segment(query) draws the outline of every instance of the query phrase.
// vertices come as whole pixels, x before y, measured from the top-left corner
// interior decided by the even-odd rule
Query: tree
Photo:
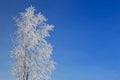
[[[41,13],[35,14],[35,8],[31,6],[26,9],[25,12],[20,13],[20,16],[16,17],[15,18],[16,23],[18,27],[17,31],[15,32],[14,39],[15,37],[14,42],[15,44],[13,50],[12,49],[11,54],[13,61],[12,72],[15,76],[16,80],[48,80],[50,78],[51,74],[55,67],[54,66],[55,62],[53,60],[51,56],[52,54],[52,48],[51,44],[46,41],[46,37],[48,37],[50,36],[49,31],[53,30],[53,25],[50,25],[46,23],[47,20]]]

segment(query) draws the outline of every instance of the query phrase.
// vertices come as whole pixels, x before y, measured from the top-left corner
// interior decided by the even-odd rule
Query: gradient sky
[[[56,70],[53,73],[51,80],[120,80],[120,1],[118,0],[0,0],[0,80],[14,80],[11,78],[10,71],[10,56],[9,52],[12,48],[11,35],[12,37],[13,33],[17,28],[14,21],[12,17],[18,15],[19,12],[23,12],[25,8],[30,7],[28,6],[33,5],[35,7],[37,11],[35,12],[40,12],[48,18],[48,23],[55,25],[54,31],[52,32],[51,33],[51,38],[49,38],[49,42],[54,46],[53,57],[56,62],[57,62],[56,66]]]

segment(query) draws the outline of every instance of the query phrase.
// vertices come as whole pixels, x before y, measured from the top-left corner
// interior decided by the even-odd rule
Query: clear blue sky
[[[0,0],[0,80],[12,80],[10,77],[10,66],[9,62],[10,60],[10,56],[9,52],[11,49],[12,45],[11,41],[11,37],[10,37],[16,29],[15,23],[12,17],[18,15],[19,12],[23,12],[25,8],[30,7],[28,6],[33,5],[36,9],[38,13],[39,11],[43,14],[48,18],[48,23],[55,25],[54,31],[50,33],[52,34],[51,38],[49,38],[49,42],[54,46],[53,57],[57,63],[56,65],[56,69],[53,74],[51,80],[120,80],[120,1],[118,0]]]

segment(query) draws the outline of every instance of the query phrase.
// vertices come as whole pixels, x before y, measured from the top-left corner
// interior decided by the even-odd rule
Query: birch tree
[[[52,53],[52,48],[51,44],[46,41],[46,37],[50,37],[49,31],[53,30],[53,25],[50,25],[46,23],[47,19],[40,13],[35,14],[35,8],[32,6],[25,9],[25,12],[21,12],[20,15],[15,18],[15,19],[17,26],[18,29],[17,30],[15,33],[14,38],[14,47],[11,52],[12,60],[13,60],[12,65],[13,63],[12,68],[11,70],[14,75],[16,80],[46,80],[50,79],[51,74],[55,67],[54,68],[54,63],[55,63],[51,57]]]

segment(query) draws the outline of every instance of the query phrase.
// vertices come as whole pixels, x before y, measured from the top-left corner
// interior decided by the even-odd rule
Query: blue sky
[[[119,6],[120,2],[119,0],[0,0],[0,80],[13,80],[11,79],[10,70],[10,56],[9,51],[11,50],[12,46],[11,37],[10,37],[17,28],[14,21],[11,17],[18,15],[19,12],[23,12],[25,8],[30,7],[28,6],[32,5],[36,8],[37,12],[40,12],[45,15],[48,19],[48,23],[55,25],[54,31],[52,32],[51,33],[51,38],[49,38],[49,42],[54,46],[53,57],[57,63],[56,65],[56,69],[53,73],[52,78],[51,80],[120,80],[120,4]]]

